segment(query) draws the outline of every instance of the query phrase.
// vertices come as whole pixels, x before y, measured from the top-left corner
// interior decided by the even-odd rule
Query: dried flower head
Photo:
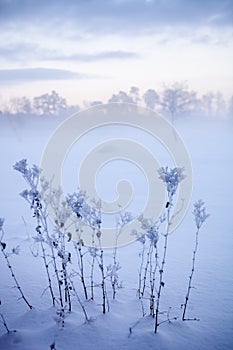
[[[151,226],[146,232],[146,235],[153,245],[155,248],[156,246],[159,238],[159,234],[158,229],[156,225],[153,225],[155,226]]]
[[[194,203],[194,209],[193,214],[194,216],[197,229],[201,229],[200,228],[204,222],[204,221],[211,215],[206,213],[206,209],[202,200],[198,200],[198,201]]]
[[[85,192],[80,190],[77,192],[67,196],[67,202],[69,206],[72,210],[77,216],[80,219],[86,224],[93,228],[95,228],[100,229],[101,223],[100,211],[97,209],[91,206],[87,203],[87,197]]]
[[[21,172],[23,174],[25,174],[27,171],[27,160],[25,159],[23,159],[15,163],[14,167],[13,165],[14,170]]]
[[[131,213],[126,211],[127,212],[120,213],[119,217],[117,219],[117,225],[121,226],[125,226],[126,225],[133,220],[133,217]]]
[[[165,184],[170,198],[171,197],[175,194],[179,184],[185,177],[184,173],[183,175],[184,169],[185,168],[174,167],[176,168],[170,169],[167,167],[162,167],[158,169],[159,177]]]
[[[29,184],[31,188],[36,188],[38,184],[39,180],[40,172],[41,174],[41,169],[36,165],[34,165],[30,168],[28,168],[27,160],[25,159],[23,159],[19,161],[14,164],[13,169],[20,172]]]

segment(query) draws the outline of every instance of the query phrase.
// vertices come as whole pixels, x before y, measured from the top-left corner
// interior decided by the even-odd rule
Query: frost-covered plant
[[[16,162],[13,167],[16,171],[20,172],[23,177],[28,185],[29,185],[29,189],[26,189],[19,194],[29,203],[30,207],[33,212],[33,216],[36,220],[36,235],[37,236],[33,237],[34,241],[40,245],[45,269],[48,281],[48,287],[50,291],[53,306],[55,306],[55,300],[56,302],[55,294],[53,289],[52,280],[51,274],[49,268],[49,260],[48,256],[46,252],[46,243],[50,242],[50,239],[48,231],[47,216],[46,209],[42,205],[42,199],[38,187],[40,180],[41,169],[34,164],[30,169],[25,158],[20,161]],[[55,273],[57,278],[58,286],[60,294],[60,302],[61,306],[63,306],[60,283],[59,285],[58,270],[56,264],[54,252],[54,248],[50,245],[52,254]]]
[[[102,233],[100,229],[99,229],[96,234],[97,238],[98,238],[99,246],[100,253],[98,254],[97,255],[98,266],[99,266],[101,274],[101,280],[102,298],[102,310],[103,314],[105,314],[107,310],[107,306],[109,311],[108,297],[107,296],[106,283],[107,273],[105,273],[104,256],[104,251],[102,247],[102,243],[101,238]]]
[[[85,299],[88,299],[88,295],[87,288],[84,263],[84,256],[89,252],[92,261],[91,264],[91,273],[90,277],[91,281],[91,299],[94,300],[94,268],[98,250],[95,246],[95,237],[100,229],[101,221],[100,208],[101,210],[101,202],[94,203],[95,207],[91,207],[87,202],[87,196],[85,191],[79,190],[72,194],[67,196],[67,202],[72,211],[76,216],[76,220],[75,224],[76,228],[76,242],[73,242],[76,253],[77,254],[79,271],[78,272],[83,288]],[[92,227],[92,247],[86,249],[85,245],[85,241],[82,235],[85,226]]]
[[[118,240],[124,229],[126,225],[128,225],[133,219],[133,217],[131,213],[126,211],[127,212],[120,213],[120,214],[117,218],[116,226],[115,241],[115,242],[113,250],[113,263],[109,265],[108,265],[107,269],[108,275],[110,275],[112,290],[113,294],[112,295],[113,299],[115,299],[116,293],[116,288],[120,286],[119,281],[119,277],[118,272],[121,268],[120,264],[117,259]]]
[[[148,294],[150,301],[150,313],[154,318],[155,296],[155,288],[156,272],[159,265],[158,260],[158,250],[157,245],[159,238],[159,229],[164,220],[163,216],[160,217],[158,221],[154,222],[152,220],[144,218],[141,214],[138,219],[139,223],[140,221],[141,232],[134,231],[133,234],[137,236],[137,241],[142,244],[142,252],[140,253],[141,261],[139,270],[138,291],[137,291],[139,299],[145,298]],[[144,315],[144,307],[142,307],[143,313]]]
[[[76,215],[76,216],[82,220],[82,223],[87,225],[92,228],[97,229],[98,229],[100,224],[101,224],[100,211],[101,202],[94,203],[98,207],[90,206],[87,202],[88,198],[85,191],[79,190],[79,191],[67,196],[67,202],[69,206]]]
[[[70,243],[70,238],[67,232],[67,227],[66,223],[71,215],[71,211],[66,201],[60,188],[56,189],[52,188],[52,186],[47,186],[47,182],[43,177],[41,180],[41,189],[42,187],[41,195],[45,204],[53,210],[54,222],[53,232],[50,236],[49,244],[53,250],[56,249],[57,255],[60,261],[61,267],[58,274],[59,284],[63,287],[64,293],[64,302],[68,307],[68,311],[71,311],[71,296],[70,292],[71,288],[68,278],[69,272],[68,267],[71,263],[71,253],[67,246],[69,241]],[[53,255],[54,267],[56,263],[55,257]],[[60,298],[62,297],[61,293],[61,289],[59,289]]]
[[[107,295],[106,284],[106,280],[108,276],[109,271],[105,268],[104,259],[104,251],[102,245],[102,237],[101,226],[102,222],[101,215],[101,201],[93,201],[93,206],[89,205],[87,202],[88,197],[84,191],[79,190],[79,191],[67,196],[67,201],[70,207],[75,214],[78,220],[77,237],[78,245],[76,245],[77,251],[79,255],[79,262],[81,281],[83,285],[85,297],[87,298],[87,292],[84,271],[84,262],[83,258],[85,253],[82,252],[84,244],[84,241],[82,237],[82,232],[86,225],[87,226],[92,229],[92,246],[88,250],[92,260],[91,265],[91,299],[94,300],[94,286],[100,286],[102,291],[102,311],[104,315],[109,308]],[[96,262],[100,270],[101,281],[98,283],[94,283],[94,269]]]
[[[159,177],[164,183],[166,187],[167,192],[166,215],[166,224],[165,233],[163,234],[164,238],[164,247],[161,266],[159,272],[159,284],[157,290],[156,312],[155,313],[155,332],[156,334],[159,324],[159,315],[160,311],[159,311],[161,292],[165,284],[163,280],[164,269],[166,260],[167,249],[168,237],[170,227],[172,219],[171,212],[173,205],[174,197],[176,193],[178,187],[180,183],[185,177],[183,173],[185,168],[174,167],[176,168],[170,169],[167,167],[161,167],[158,171]]]
[[[41,170],[36,166],[29,168],[25,159],[14,164],[14,169],[20,172],[29,185],[29,189],[24,190],[21,194],[27,201],[33,211],[33,217],[35,217],[37,223],[36,230],[36,235],[34,238],[35,243],[39,243],[41,248],[42,256],[48,279],[48,286],[45,290],[49,288],[52,300],[54,306],[57,301],[59,305],[58,312],[65,317],[65,313],[71,311],[71,297],[72,285],[69,276],[70,273],[68,268],[71,263],[71,252],[67,250],[67,244],[71,239],[67,231],[66,223],[72,212],[60,189],[53,189],[50,183],[40,176]],[[48,214],[48,206],[53,210],[54,216],[54,222],[52,227],[47,220]]]
[[[185,316],[192,286],[192,280],[194,272],[195,267],[195,263],[198,246],[199,240],[199,232],[201,227],[205,221],[209,216],[210,215],[206,213],[206,209],[202,200],[198,200],[198,201],[194,203],[194,209],[193,213],[196,227],[195,244],[194,251],[193,249],[192,263],[192,267],[191,272],[189,278],[188,286],[184,304],[182,304],[183,310],[182,319],[183,321],[188,320],[199,320],[196,318],[191,319],[189,318],[185,318]]]
[[[3,255],[6,261],[8,267],[10,271],[11,275],[18,290],[22,298],[29,308],[30,309],[32,309],[32,307],[22,290],[22,289],[16,276],[11,263],[10,262],[10,258],[9,260],[10,255],[14,254],[18,255],[19,253],[19,246],[16,247],[11,250],[11,252],[7,252],[6,249],[6,244],[7,243],[3,242],[4,232],[3,226],[4,222],[4,218],[0,218],[0,248]],[[2,318],[3,322],[4,321],[3,319],[3,315]]]

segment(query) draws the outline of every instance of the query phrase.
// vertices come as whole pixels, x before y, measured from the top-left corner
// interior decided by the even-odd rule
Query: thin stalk
[[[138,296],[140,300],[141,298],[141,293],[142,277],[142,272],[144,261],[145,247],[145,243],[143,243],[143,247],[141,257],[141,262],[139,270],[139,274],[138,289]]]
[[[65,302],[68,303],[68,309],[70,313],[71,311],[71,302],[69,285],[68,280],[67,264],[67,260],[66,260],[63,255],[61,258],[62,260],[62,266],[63,276],[65,287]],[[65,239],[65,232],[63,232],[63,233],[59,231],[59,237],[61,241],[61,248],[62,254],[66,255],[65,254],[66,252]]]
[[[91,270],[91,277],[90,275],[91,279],[91,300],[94,300],[94,270],[95,266],[96,254],[94,254],[92,255]],[[93,229],[92,236],[92,246],[94,250],[95,247],[95,229]]]
[[[1,244],[0,243],[1,247],[1,250],[4,256],[7,263],[7,265],[10,270],[12,278],[13,278],[17,288],[22,298],[25,302],[29,308],[30,309],[32,309],[32,307],[26,298],[22,290],[16,277],[12,267],[10,263],[9,259],[4,249],[4,246],[2,242],[0,242]]]
[[[155,280],[156,272],[158,264],[158,259],[157,246],[155,249],[155,260],[154,265],[152,261],[152,256],[149,258],[151,259],[150,266],[150,290],[151,288],[150,297],[150,315],[154,317],[155,315]]]
[[[6,328],[8,334],[9,332],[10,334],[10,331],[8,327],[4,317],[2,313],[0,313],[0,315],[2,319],[2,323],[5,328]]]
[[[99,237],[100,254],[100,261],[99,265],[101,273],[101,277],[102,277],[101,281],[102,295],[102,311],[104,315],[106,312],[106,288],[105,283],[104,266],[104,254],[103,250],[101,246],[101,240]]]
[[[48,280],[50,293],[51,294],[52,302],[53,306],[55,306],[55,299],[56,301],[54,294],[52,286],[52,282],[50,276],[49,270],[49,266],[47,260],[45,252],[45,250],[42,240],[40,243],[42,252],[42,256],[44,263],[44,265],[45,267]]]
[[[116,293],[116,289],[117,279],[116,275],[117,267],[117,256],[118,240],[123,228],[123,226],[122,225],[117,233],[116,231],[115,244],[113,251],[113,267],[111,277],[111,282],[113,294],[112,295],[113,299],[115,299]]]
[[[88,298],[87,289],[85,281],[84,272],[84,267],[83,258],[82,247],[80,242],[79,241],[76,245],[74,242],[74,246],[77,256],[78,260],[78,264],[80,272],[80,277],[83,288],[84,294],[86,301]]]
[[[69,277],[71,276],[68,276],[70,283],[72,287],[72,289],[81,307],[85,317],[85,319],[88,323],[89,319],[87,313],[84,307],[78,294],[74,286],[74,284],[71,278]]]
[[[184,307],[183,311],[182,318],[183,321],[188,320],[198,320],[197,318],[191,319],[186,319],[185,316],[188,302],[190,294],[190,293],[192,286],[192,280],[194,272],[195,264],[196,255],[198,247],[199,230],[198,228],[196,232],[195,247],[193,253],[192,262],[192,266],[191,273],[189,277],[188,287],[187,289],[187,293],[185,299]]]
[[[163,236],[165,237],[164,244],[163,257],[162,261],[161,268],[159,271],[159,285],[157,295],[156,307],[155,318],[155,327],[154,332],[157,333],[157,331],[159,324],[158,317],[159,319],[159,311],[161,292],[163,286],[164,288],[163,276],[164,272],[164,268],[166,259],[167,248],[168,238],[170,223],[170,213],[172,200],[170,199],[167,211],[167,225],[166,234]]]
[[[153,248],[153,246],[151,242],[148,252],[147,251],[147,256],[146,265],[144,269],[143,285],[141,293],[141,299],[144,295],[146,286],[147,274],[150,262],[150,257],[151,251]]]
[[[42,212],[42,208],[41,206],[39,216],[41,224],[43,227],[44,232],[46,235],[47,241],[51,251],[51,254],[54,270],[57,282],[59,294],[59,299],[61,308],[63,309],[64,306],[62,294],[61,282],[59,276],[56,259],[54,249],[53,241],[51,241],[51,239],[49,235],[47,223],[47,220],[44,212]]]

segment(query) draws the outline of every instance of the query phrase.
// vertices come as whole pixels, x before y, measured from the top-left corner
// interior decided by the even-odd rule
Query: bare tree
[[[228,113],[230,117],[233,117],[233,95],[230,99],[228,109]]]
[[[120,90],[118,94],[113,94],[111,98],[108,101],[108,103],[134,103],[134,101],[132,97],[125,92]]]
[[[189,90],[188,85],[184,82],[175,82],[167,87],[166,85],[162,94],[162,99],[160,103],[160,104],[164,110],[165,111],[169,112],[170,115],[173,123],[174,123],[174,119],[176,116],[184,113],[193,110],[197,102],[196,93],[197,92],[191,91]]]
[[[215,96],[216,104],[216,112],[217,116],[225,115],[226,111],[226,103],[221,92],[218,91]]]
[[[152,89],[148,89],[143,96],[144,104],[145,102],[146,107],[151,109],[154,110],[155,106],[155,105],[159,103],[159,96],[156,92],[156,91]]]
[[[134,86],[133,85],[130,89],[130,93],[129,94],[133,100],[133,103],[138,104],[140,100],[139,92],[139,88]]]
[[[52,91],[50,94],[48,93],[42,95],[34,98],[33,101],[33,105],[35,110],[37,114],[42,115],[56,115],[67,109],[67,103],[65,99],[59,95],[56,91]]]
[[[215,97],[213,92],[208,92],[202,96],[201,105],[204,111],[207,115],[211,115],[213,113],[214,107],[214,97]]]
[[[32,106],[30,101],[27,97],[23,96],[25,97],[12,97],[7,104],[5,108],[5,111],[9,114],[30,114],[32,111]]]

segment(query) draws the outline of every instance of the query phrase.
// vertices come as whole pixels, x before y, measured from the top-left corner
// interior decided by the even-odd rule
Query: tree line
[[[52,92],[43,94],[30,99],[27,97],[13,97],[4,105],[0,111],[1,114],[10,115],[30,115],[30,114],[42,116],[49,115],[53,116],[60,115],[69,115],[82,109],[87,108],[106,103],[131,103],[140,105],[158,112],[170,117],[173,122],[176,117],[191,115],[212,116],[231,116],[233,113],[233,95],[229,100],[225,100],[221,92],[207,92],[199,97],[196,91],[191,90],[186,82],[175,82],[168,85],[164,85],[161,93],[153,89],[147,89],[143,94],[138,87],[132,86],[128,92],[122,91],[112,95],[107,101],[93,100],[95,101],[84,101],[82,108],[78,105],[69,105],[66,99],[57,92],[53,90]]]

